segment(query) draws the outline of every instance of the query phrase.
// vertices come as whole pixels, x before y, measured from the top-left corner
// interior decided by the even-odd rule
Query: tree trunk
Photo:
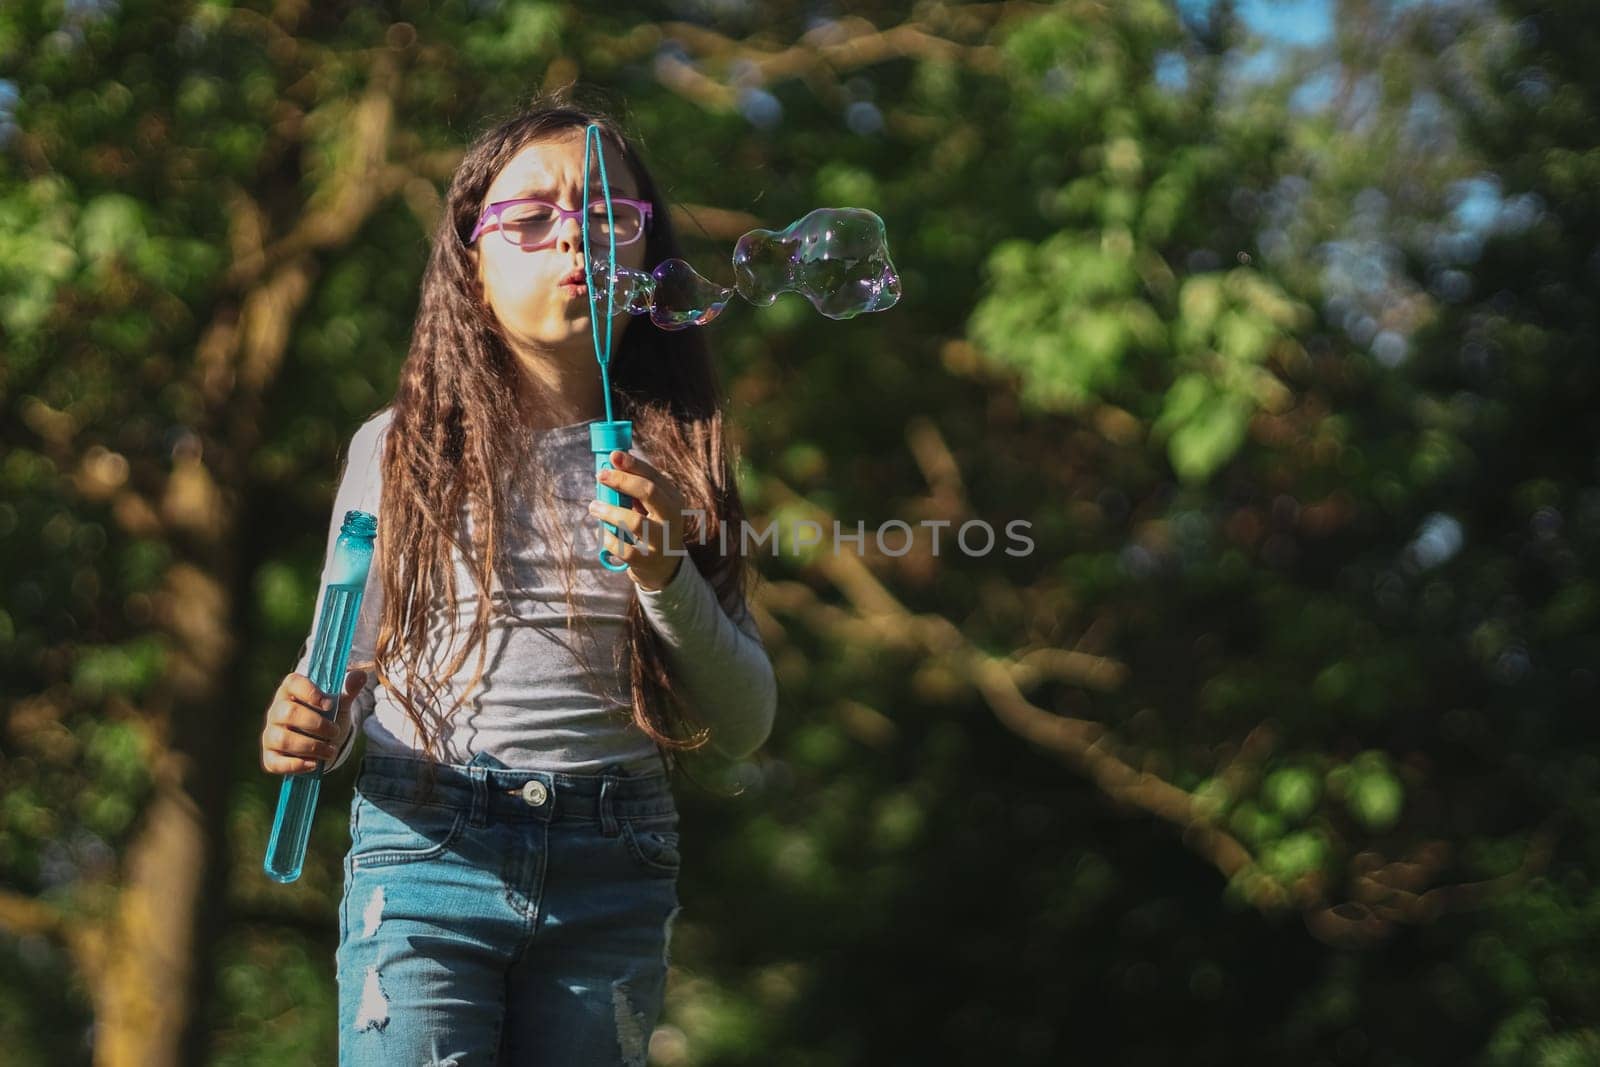
[[[174,690],[173,734],[152,738],[155,790],[127,856],[124,881],[109,931],[100,940],[104,956],[94,968],[97,1009],[95,1063],[104,1067],[160,1067],[207,1062],[217,953],[226,927],[231,850],[227,824],[236,755],[258,724],[253,707],[241,707],[235,680],[242,676],[245,656],[255,637],[249,589],[267,548],[250,535],[261,507],[259,494],[245,489],[236,509],[238,536],[216,538],[217,552],[206,571],[194,563],[177,563],[168,574],[165,620],[175,645],[168,676]],[[222,470],[240,471],[242,463],[222,463]]]
[[[197,927],[208,850],[196,799],[181,784],[183,758],[175,753],[166,758],[157,790],[145,813],[139,834],[129,851],[125,878],[111,926],[103,940],[105,958],[93,973],[96,1011],[94,1061],[97,1067],[163,1067],[180,1063],[180,1049],[189,1028]]]

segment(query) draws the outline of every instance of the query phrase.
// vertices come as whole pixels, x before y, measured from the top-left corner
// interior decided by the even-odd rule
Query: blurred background
[[[833,323],[792,295],[763,310],[737,301],[710,330],[755,522],[951,521],[940,550],[767,556],[754,605],[782,687],[775,735],[757,758],[680,783],[685,859],[667,1005],[650,1050],[654,1064],[1600,1064],[1600,763],[1595,724],[1599,652],[1600,20],[1579,0],[853,3],[693,0],[659,3],[14,0],[0,7],[0,1047],[14,1064],[333,1063],[337,911],[355,760],[327,780],[304,876],[281,887],[260,872],[278,784],[258,767],[261,716],[309,630],[334,484],[349,435],[393,394],[443,186],[470,137],[534,91],[580,81],[625,106],[703,274],[725,281],[735,237],[823,206],[867,207],[884,217],[905,297],[889,312]],[[955,527],[1029,521],[1031,554],[953,550]]]

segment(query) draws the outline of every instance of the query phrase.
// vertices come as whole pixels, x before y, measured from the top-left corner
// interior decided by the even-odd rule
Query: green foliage
[[[266,626],[281,637],[302,636],[306,620],[314,610],[318,591],[314,584],[305,583],[306,576],[302,570],[281,562],[272,562],[262,566],[257,575],[256,586],[256,604]]]
[[[50,312],[57,286],[72,274],[78,263],[78,254],[70,239],[70,204],[65,183],[52,176],[43,176],[15,187],[10,195],[0,199],[0,323],[9,334],[26,335],[37,330]]]
[[[1370,750],[1361,754],[1349,764],[1335,768],[1328,773],[1328,785],[1342,794],[1349,812],[1370,830],[1383,831],[1393,826],[1400,816],[1404,797],[1403,787],[1394,774],[1384,753]]]
[[[1315,809],[1319,798],[1320,788],[1315,774],[1302,767],[1283,767],[1272,772],[1264,781],[1263,794],[1271,806],[1290,820],[1302,820]]]
[[[148,635],[121,645],[105,646],[81,646],[78,650],[72,681],[80,697],[87,700],[101,700],[112,693],[136,699],[161,676],[165,663],[165,654],[162,639]]]

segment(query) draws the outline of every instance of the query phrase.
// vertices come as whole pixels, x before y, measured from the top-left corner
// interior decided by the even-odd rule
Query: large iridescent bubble
[[[864,209],[816,209],[782,231],[752,230],[738,240],[732,262],[736,280],[734,288],[723,287],[704,278],[682,259],[666,259],[650,273],[619,267],[613,279],[605,263],[590,261],[598,304],[603,304],[609,284],[614,314],[649,314],[655,326],[669,331],[709,323],[719,316],[735,292],[756,306],[769,306],[780,294],[793,291],[807,298],[820,313],[835,320],[887,309],[899,301],[901,286],[888,252],[884,224],[877,215]]]
[[[733,258],[737,292],[756,306],[769,306],[779,294],[792,291],[806,297],[821,314],[836,320],[892,307],[900,298],[900,283],[888,254],[884,222],[875,213],[862,209],[816,209],[780,232],[754,230],[740,237]]]

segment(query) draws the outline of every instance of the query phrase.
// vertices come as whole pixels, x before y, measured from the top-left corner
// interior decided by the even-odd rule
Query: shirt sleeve
[[[381,452],[383,436],[389,422],[387,410],[364,424],[352,437],[329,523],[324,559],[310,629],[301,650],[294,672],[310,678],[312,643],[328,585],[332,577],[334,553],[347,510],[362,510],[378,516],[381,497]],[[366,669],[368,680],[351,704],[351,727],[337,756],[325,765],[323,773],[329,773],[343,764],[355,746],[355,741],[376,701],[377,672],[370,665],[374,655],[378,623],[383,607],[380,569],[375,565],[369,570],[346,669]]]
[[[741,594],[731,608],[720,601],[716,591],[689,556],[685,556],[672,580],[658,591],[635,587],[645,616],[665,641],[673,667],[685,686],[687,698],[711,732],[709,743],[726,757],[737,759],[751,754],[765,742],[774,724],[777,699],[776,676],[755,623]]]

